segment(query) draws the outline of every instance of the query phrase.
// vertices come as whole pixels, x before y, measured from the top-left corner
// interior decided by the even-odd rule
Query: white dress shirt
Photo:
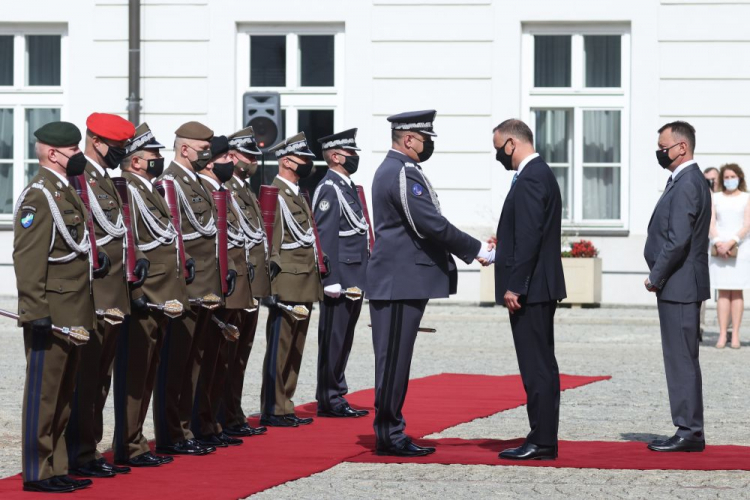
[[[284,182],[284,183],[288,185],[295,195],[299,195],[299,186],[284,178],[280,176],[277,176],[277,178]]]
[[[66,187],[69,185],[69,181],[68,181],[67,177],[66,177],[51,169],[43,166],[42,168],[44,168],[51,172],[61,180]]]
[[[85,155],[84,155],[88,162],[91,163],[98,172],[100,175],[105,176],[106,172],[106,170],[100,165],[95,161],[89,157]]]
[[[519,165],[517,171],[517,175],[518,173],[519,177],[524,167],[532,160],[540,156],[539,155],[538,153],[533,153],[522,160],[522,161]]]

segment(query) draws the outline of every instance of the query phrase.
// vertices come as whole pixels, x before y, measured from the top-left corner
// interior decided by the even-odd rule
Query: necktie
[[[512,180],[511,187],[514,185],[518,177],[518,173],[515,173]]]
[[[673,180],[673,178],[670,174],[670,178],[669,176],[667,183],[665,187],[665,192],[668,187],[669,187]]]

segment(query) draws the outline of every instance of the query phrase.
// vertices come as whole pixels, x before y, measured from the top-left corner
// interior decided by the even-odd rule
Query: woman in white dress
[[[733,327],[731,341],[731,348],[740,349],[740,327],[744,306],[743,289],[750,289],[750,244],[747,237],[750,230],[750,195],[747,191],[744,173],[737,164],[728,164],[721,167],[719,179],[723,190],[713,195],[712,216],[710,231],[711,245],[711,256],[709,260],[710,278],[712,286],[719,291],[717,308],[720,330],[720,335],[716,347],[724,348],[727,342],[727,333],[730,317]]]

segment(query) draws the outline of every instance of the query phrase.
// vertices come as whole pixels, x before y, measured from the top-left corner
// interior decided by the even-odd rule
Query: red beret
[[[135,128],[133,124],[121,117],[117,115],[102,113],[92,113],[87,119],[86,124],[88,129],[92,134],[102,138],[114,141],[122,141],[130,139],[135,135]]]

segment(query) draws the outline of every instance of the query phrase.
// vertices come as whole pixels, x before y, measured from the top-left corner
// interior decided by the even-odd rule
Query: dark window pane
[[[250,39],[250,87],[286,87],[286,36],[251,36]]]
[[[571,35],[553,36],[535,36],[534,87],[571,87]]]
[[[14,137],[13,126],[13,109],[0,109],[0,160],[13,158],[13,141]]]
[[[535,139],[537,152],[549,163],[569,163],[568,145],[569,141],[568,133],[569,129],[568,125],[569,111],[565,110],[535,110]]]
[[[61,37],[56,35],[35,35],[27,37],[28,86],[60,86],[61,72],[60,68],[61,60]]]
[[[334,119],[334,114],[332,110],[299,110],[298,117],[299,130],[304,132],[309,146],[316,156],[315,160],[319,161],[323,160],[321,146],[317,139],[324,137],[333,133]],[[325,174],[327,168],[323,166],[316,166],[311,176],[301,181],[300,186],[305,189],[307,189],[312,193],[318,183]]]
[[[586,79],[585,87],[621,87],[621,36],[616,35],[614,36],[584,36]]]
[[[13,163],[0,163],[0,214],[12,214],[14,206],[13,191]]]
[[[40,127],[48,123],[60,120],[60,109],[47,109],[42,108],[38,109],[26,109],[26,118],[27,160],[36,159],[35,146],[36,139],[33,133]]]
[[[9,86],[13,85],[14,73],[13,75],[14,59],[14,36],[0,36],[0,86]]]
[[[300,85],[304,87],[311,86],[334,86],[334,36],[299,36],[301,68],[301,78]]]

